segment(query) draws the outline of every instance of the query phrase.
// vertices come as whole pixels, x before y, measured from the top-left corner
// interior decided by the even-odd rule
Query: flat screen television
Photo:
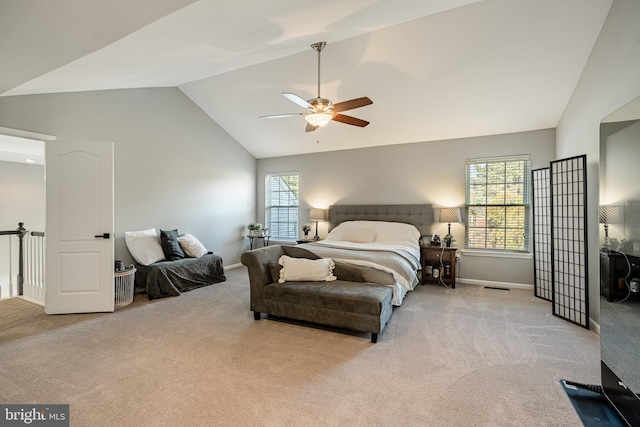
[[[601,291],[600,306],[601,375],[603,393],[622,419],[630,426],[640,426],[640,400],[637,394],[640,390],[640,97],[603,119],[600,128],[600,210],[599,214],[600,230]]]

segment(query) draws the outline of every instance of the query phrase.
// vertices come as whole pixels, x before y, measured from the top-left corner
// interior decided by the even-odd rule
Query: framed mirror
[[[606,397],[629,425],[640,425],[640,400],[637,395],[640,391],[640,96],[602,120],[600,128],[600,190],[599,211],[600,233],[600,297],[600,317],[602,384]]]

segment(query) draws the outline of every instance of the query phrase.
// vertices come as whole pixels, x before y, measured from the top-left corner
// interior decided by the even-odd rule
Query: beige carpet
[[[369,335],[339,332],[266,319],[255,321],[248,305],[249,293],[245,268],[227,271],[228,281],[175,297],[148,302],[139,295],[133,304],[110,314],[45,316],[39,306],[17,299],[0,301],[0,403],[70,403],[71,426],[492,426],[581,426],[579,419],[559,383],[560,378],[586,383],[599,383],[599,335],[552,316],[550,303],[537,299],[528,291],[503,291],[460,285],[455,291],[434,285],[421,286],[408,295],[403,306],[395,309],[389,324],[376,345],[369,342]]]

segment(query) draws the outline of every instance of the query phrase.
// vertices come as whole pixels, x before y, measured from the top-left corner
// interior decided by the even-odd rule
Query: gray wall
[[[432,204],[440,207],[463,206],[465,202],[465,160],[469,158],[526,154],[531,154],[533,168],[546,167],[555,157],[555,129],[443,141],[417,143],[262,159],[258,160],[257,178],[258,200],[258,221],[264,222],[264,178],[267,173],[291,171],[297,171],[300,176],[300,224],[308,223],[309,208],[326,208],[333,204]],[[462,277],[470,280],[503,282],[514,284],[533,284],[533,266],[532,259],[472,256],[467,254],[461,258]],[[458,247],[464,244],[464,228],[462,224],[452,224],[452,233],[456,238]],[[433,228],[433,234],[446,235],[447,225],[436,223]],[[321,237],[327,234],[327,224],[320,224],[319,228]]]
[[[640,95],[640,4],[638,0],[614,0],[611,9],[588,61],[583,71],[581,78],[557,127],[557,157],[562,158],[586,153],[588,164],[588,199],[589,267],[589,284],[590,316],[595,322],[599,323],[599,273],[598,230],[599,178],[598,174],[599,154],[599,127],[602,119],[636,97]]]
[[[0,161],[0,230],[15,230],[20,222],[24,222],[27,229],[31,231],[44,231],[45,220],[45,210],[44,167],[41,165]]]
[[[128,263],[132,261],[124,242],[124,232],[154,227],[158,229],[178,229],[180,233],[188,232],[200,239],[208,249],[222,255],[225,265],[238,264],[240,255],[248,246],[243,236],[245,227],[255,216],[255,176],[256,160],[248,152],[176,88],[160,89],[138,89],[7,97],[0,97],[0,126],[53,135],[59,140],[113,141],[115,154],[115,257]]]
[[[44,169],[42,165],[0,161],[0,231],[17,230],[19,222],[23,222],[29,231],[44,231],[45,207]],[[18,263],[18,236],[0,236],[0,298],[9,297],[9,261],[12,261],[11,269],[13,278],[13,283],[17,283]],[[11,239],[11,258],[9,254],[9,239]]]

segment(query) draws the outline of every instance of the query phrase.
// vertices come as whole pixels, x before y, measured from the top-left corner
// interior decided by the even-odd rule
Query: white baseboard
[[[44,302],[26,295],[21,295],[16,297],[36,304],[40,305],[44,307]]]
[[[228,270],[237,268],[242,267],[242,264],[240,263],[236,263],[238,264],[227,265],[229,266],[224,266],[224,270]]]
[[[487,287],[497,288],[516,289],[533,290],[534,286],[531,284],[525,284],[505,282],[488,281],[482,280],[473,279],[457,278],[456,282],[472,285]]]

